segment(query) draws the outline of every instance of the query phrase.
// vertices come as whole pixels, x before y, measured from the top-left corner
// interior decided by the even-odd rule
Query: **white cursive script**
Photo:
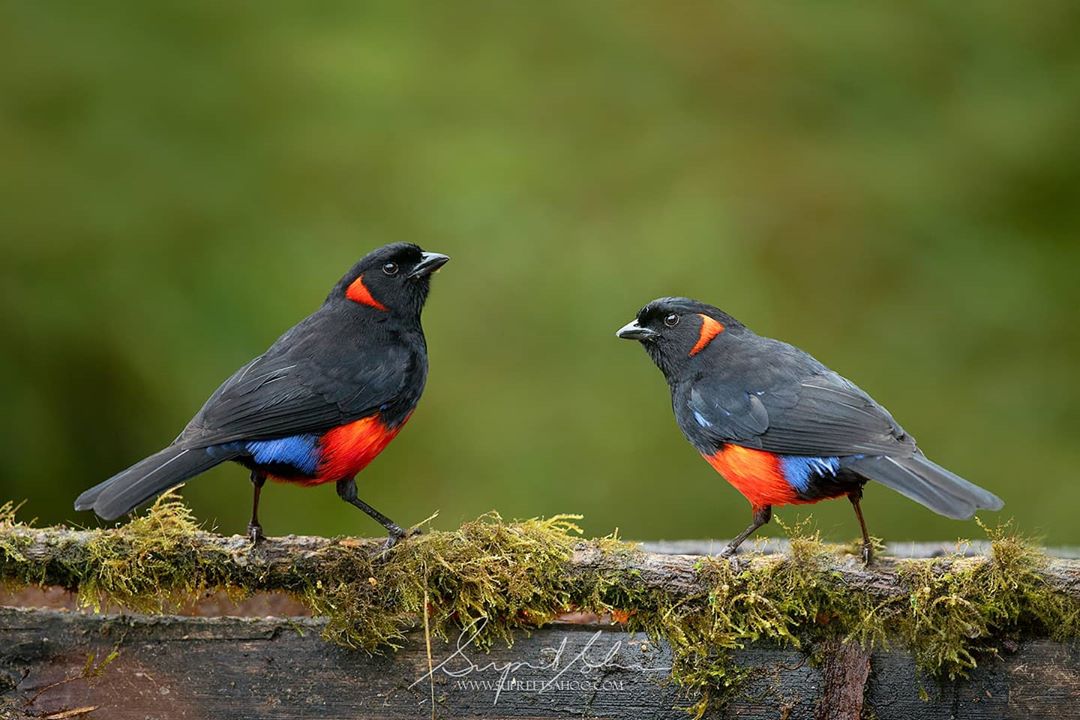
[[[440,673],[451,678],[461,678],[480,673],[497,673],[497,680],[494,684],[493,706],[498,703],[503,690],[510,686],[536,688],[537,694],[542,694],[567,673],[573,671],[584,676],[597,671],[617,670],[634,672],[666,674],[670,672],[670,666],[648,667],[640,663],[623,664],[617,661],[624,648],[623,639],[616,640],[605,650],[602,646],[605,632],[599,630],[592,634],[581,648],[572,654],[568,649],[568,637],[564,637],[557,646],[541,648],[541,656],[550,653],[550,660],[524,661],[512,661],[477,663],[467,653],[487,623],[486,619],[481,619],[464,628],[458,637],[454,651],[430,670],[412,683],[410,688],[433,677],[434,673]],[[545,681],[526,684],[509,682],[511,675],[522,670],[528,670],[552,674]]]

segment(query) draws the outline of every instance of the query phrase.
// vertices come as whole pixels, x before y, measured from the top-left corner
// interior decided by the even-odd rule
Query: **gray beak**
[[[426,276],[435,272],[450,260],[449,256],[440,253],[424,252],[420,262],[406,277],[412,279]]]
[[[653,338],[659,335],[659,333],[649,328],[640,326],[635,319],[618,330],[616,334],[618,338],[634,340],[645,340]]]

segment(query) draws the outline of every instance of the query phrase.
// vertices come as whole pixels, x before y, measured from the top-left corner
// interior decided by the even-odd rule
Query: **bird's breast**
[[[803,502],[794,487],[785,479],[781,458],[770,452],[752,449],[732,444],[727,444],[713,454],[702,454],[706,461],[746,498],[755,507],[790,504]]]
[[[714,453],[703,453],[703,457],[732,485],[755,506],[813,503],[825,499],[844,495],[858,484],[858,478],[845,470],[840,457],[782,455],[727,443]]]
[[[408,419],[408,415],[397,425],[386,422],[378,413],[333,429],[321,435],[313,434],[299,435],[270,440],[249,441],[210,448],[227,450],[242,449],[248,456],[239,460],[243,465],[261,470],[274,480],[302,485],[315,485],[352,477],[365,468],[394,438]]]
[[[380,415],[376,414],[333,429],[324,434],[320,442],[320,459],[317,475],[309,484],[333,481],[354,476],[366,467],[394,438],[408,420],[408,415],[397,425],[385,424]]]

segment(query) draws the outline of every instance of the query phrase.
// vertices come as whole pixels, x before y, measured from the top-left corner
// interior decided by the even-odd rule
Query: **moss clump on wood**
[[[931,562],[902,561],[900,573],[910,591],[908,606],[895,608],[901,634],[915,653],[920,666],[931,673],[957,677],[976,667],[978,652],[996,653],[996,644],[1005,635],[1026,632],[1049,636],[1061,640],[1080,636],[1080,603],[1052,587],[1041,571],[1047,562],[1046,555],[1025,539],[1008,533],[1009,527],[989,528],[984,527],[991,541],[990,559],[950,557]]]
[[[632,578],[605,582],[610,596],[600,598],[600,604],[633,608],[628,621],[629,628],[644,630],[653,638],[667,642],[673,650],[672,679],[698,695],[698,701],[687,710],[699,718],[711,704],[724,702],[739,686],[745,675],[733,660],[732,652],[758,640],[802,648],[819,640],[836,637],[873,644],[885,641],[885,619],[878,614],[878,600],[867,593],[853,590],[839,581],[829,569],[835,565],[837,548],[823,544],[817,534],[805,534],[803,526],[788,530],[792,534],[790,555],[765,556],[741,568],[725,558],[702,558],[696,566],[701,592],[676,599],[663,592],[634,593]]]
[[[16,514],[20,506],[8,501],[0,506],[0,581],[11,584],[18,583],[34,583],[37,578],[24,576],[23,571],[28,563],[24,554],[27,542],[16,537],[11,531],[17,527],[25,527],[22,523],[16,522]]]
[[[696,565],[703,592],[678,599],[662,593],[634,594],[632,578],[605,581],[617,605],[634,608],[629,624],[671,644],[674,656],[673,679],[700,694],[698,702],[688,710],[699,718],[713,701],[722,703],[739,685],[744,675],[730,654],[752,642],[763,641],[804,648],[832,639],[860,643],[869,648],[899,644],[911,649],[921,670],[931,676],[961,677],[976,666],[979,654],[993,654],[1001,641],[1027,633],[1063,640],[1080,637],[1080,601],[1052,586],[1042,572],[1049,558],[1030,542],[1009,533],[1009,528],[984,528],[992,542],[990,558],[966,558],[957,554],[937,560],[899,560],[900,592],[878,592],[843,582],[835,569],[839,547],[826,545],[803,527],[787,528],[792,546],[787,556],[766,556],[738,571],[724,559],[704,558]]]
[[[496,638],[511,643],[513,629],[542,626],[573,603],[572,585],[560,576],[578,539],[577,516],[561,516],[506,524],[495,513],[467,523],[455,532],[437,532],[411,538],[387,553],[351,552],[343,545],[335,546],[317,560],[317,579],[304,588],[301,595],[315,613],[329,618],[325,636],[342,645],[372,650],[404,640],[403,633],[426,611],[432,635],[445,639],[463,627],[476,633],[475,644],[483,648]]]
[[[273,562],[260,559],[275,543],[253,550],[242,538],[224,539],[201,531],[177,497],[165,496],[139,517],[117,529],[43,533],[16,522],[11,504],[0,507],[0,580],[61,585],[78,591],[84,605],[114,603],[137,610],[158,612],[193,599],[206,590],[224,588],[240,592],[283,590],[302,598],[315,614],[327,618],[325,637],[341,645],[373,651],[401,644],[408,630],[425,624],[431,634],[446,639],[466,628],[479,648],[497,641],[512,643],[515,631],[541,626],[567,610],[596,611],[669,644],[673,652],[673,679],[698,695],[695,714],[731,695],[743,676],[732,653],[752,642],[763,641],[812,650],[821,641],[859,642],[871,647],[892,643],[910,645],[925,672],[953,677],[974,667],[980,653],[991,652],[1001,639],[1030,632],[1063,639],[1080,636],[1080,602],[1075,594],[1053,586],[1044,568],[1049,560],[1039,549],[1003,528],[988,530],[992,550],[988,558],[947,557],[931,560],[880,560],[876,572],[867,572],[842,548],[825,544],[803,526],[788,529],[792,545],[789,554],[741,558],[738,566],[717,558],[700,558],[677,583],[665,576],[663,563],[615,537],[584,541],[571,515],[509,523],[491,513],[450,532],[434,532],[407,540],[384,555],[371,540],[300,540],[296,554]],[[41,540],[52,544],[42,560]]]
[[[113,530],[96,532],[85,546],[86,552],[72,572],[81,579],[78,586],[80,604],[100,610],[102,604],[111,603],[142,612],[162,612],[190,601],[208,588],[229,585],[220,569],[229,556],[218,553],[196,540],[200,530],[189,510],[176,495],[170,493],[160,497],[146,513]]]
[[[163,612],[191,601],[208,588],[230,588],[235,586],[226,567],[229,556],[199,539],[202,532],[188,509],[175,494],[167,493],[159,498],[145,513],[114,529],[85,531],[80,537],[62,536],[52,550],[59,561],[45,565],[28,555],[33,539],[29,525],[15,522],[12,504],[0,506],[0,578],[9,583],[59,585],[77,592],[79,605],[100,610],[104,605],[113,604],[140,612]]]

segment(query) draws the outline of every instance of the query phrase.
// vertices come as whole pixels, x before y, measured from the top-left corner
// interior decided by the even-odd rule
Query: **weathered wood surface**
[[[882,555],[897,558],[933,558],[957,554],[967,557],[986,557],[990,551],[991,542],[983,540],[959,542],[886,542]],[[641,548],[649,553],[684,555],[716,555],[724,549],[729,541],[716,539],[687,539],[647,541],[640,543]],[[789,540],[782,538],[759,539],[749,542],[739,549],[741,553],[758,553],[769,554],[788,553],[790,545]],[[1080,546],[1047,547],[1043,551],[1051,557],[1066,559],[1080,559]]]
[[[432,692],[423,637],[417,632],[400,652],[376,657],[328,645],[319,638],[319,621],[310,619],[265,619],[98,616],[39,609],[0,609],[0,717],[41,718],[228,720],[234,718],[352,720],[432,717]],[[738,662],[753,673],[745,691],[725,708],[710,712],[712,718],[811,720],[871,717],[880,720],[1080,719],[1080,647],[1038,640],[1019,644],[976,670],[969,680],[945,683],[919,678],[909,654],[900,651],[878,652],[868,658],[855,651],[814,666],[802,652],[758,646],[738,653]],[[664,680],[670,657],[664,648],[609,627],[556,625],[486,654],[439,642],[433,644],[435,714],[440,718],[686,718],[677,707],[693,701]],[[119,654],[95,679],[80,678],[91,653],[100,661],[115,649]],[[919,699],[922,686],[929,699]]]
[[[322,551],[335,544],[374,553],[380,541],[282,536],[252,549],[245,538],[199,533],[196,541],[221,550],[238,577],[255,580],[256,597],[238,603],[218,592],[184,611],[209,617],[108,615],[74,612],[73,596],[59,588],[0,593],[0,604],[25,606],[0,610],[0,718],[192,718],[382,718],[433,717],[446,718],[685,718],[680,708],[697,700],[667,680],[670,651],[588,615],[577,615],[574,624],[555,624],[487,654],[453,643],[433,643],[434,672],[430,679],[423,635],[413,632],[402,651],[374,657],[328,644],[319,637],[322,621],[303,616],[305,608],[277,590],[319,562]],[[806,652],[761,644],[736,653],[736,664],[750,669],[750,679],[731,703],[708,714],[713,718],[852,720],[863,718],[915,720],[1017,718],[1080,719],[1080,646],[1036,639],[1005,645],[999,657],[985,656],[967,680],[942,681],[919,677],[910,653],[900,648],[868,654],[858,647],[831,645]],[[719,540],[647,545],[642,553],[606,554],[586,542],[579,546],[565,568],[569,574],[630,569],[644,587],[677,596],[699,594],[698,553],[716,550]],[[14,528],[29,541],[20,551],[40,567],[46,584],[69,578],[64,562],[90,535],[82,530]],[[829,571],[852,588],[886,599],[909,592],[897,576],[898,557],[882,557],[867,569],[853,556],[839,558]],[[1080,598],[1080,561],[1058,552],[1040,571],[1056,590]],[[889,549],[910,557],[938,557],[953,548],[945,545],[901,545]],[[119,655],[95,678],[82,677],[91,655],[99,662],[115,650]],[[785,549],[783,543],[769,543],[765,552]],[[764,560],[751,556],[739,560],[752,565]]]

